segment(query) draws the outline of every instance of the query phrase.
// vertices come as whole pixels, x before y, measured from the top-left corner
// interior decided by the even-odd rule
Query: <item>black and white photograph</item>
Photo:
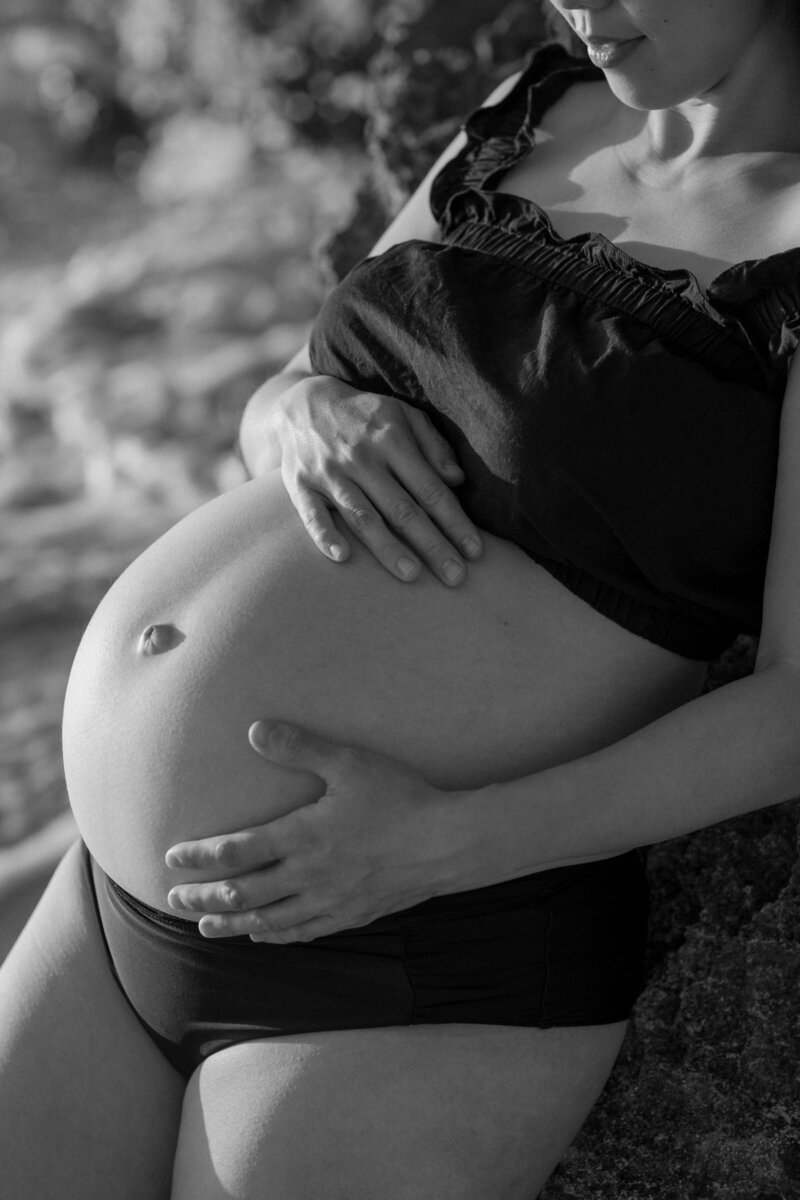
[[[0,1196],[12,1200],[800,1200],[800,358],[800,1],[770,0],[0,0]]]

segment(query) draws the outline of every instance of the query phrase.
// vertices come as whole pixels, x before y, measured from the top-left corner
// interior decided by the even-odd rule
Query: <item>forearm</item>
[[[632,848],[664,840],[800,795],[800,672],[777,664],[697,699],[603,750],[511,783],[489,786],[458,801],[466,806],[453,817],[458,826],[459,860],[447,890],[463,890],[551,867],[622,853]]]
[[[280,465],[280,448],[276,433],[276,422],[279,401],[292,387],[311,377],[308,371],[289,368],[265,382],[252,397],[245,408],[240,427],[239,440],[243,460],[251,475],[258,476]]]

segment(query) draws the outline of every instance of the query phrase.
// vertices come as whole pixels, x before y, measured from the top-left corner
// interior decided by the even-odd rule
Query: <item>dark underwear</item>
[[[477,890],[438,897],[356,929],[301,943],[278,945],[251,942],[248,937],[205,939],[195,924],[144,905],[109,878],[85,852],[85,880],[91,890],[113,972],[134,1013],[170,1062],[187,1077],[208,1055],[242,1041],[286,1035],[347,1029],[439,1023],[471,1023],[542,1027],[605,1024],[625,1019],[643,986],[647,899],[643,868],[635,852],[589,864],[557,868]]]

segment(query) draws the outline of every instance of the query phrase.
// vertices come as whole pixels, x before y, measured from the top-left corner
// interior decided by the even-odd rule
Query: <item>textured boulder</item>
[[[546,1200],[793,1200],[800,1196],[800,875],[797,802],[765,810],[644,851],[652,888],[649,986],[640,1001],[618,1067],[593,1115],[543,1195]],[[361,255],[458,127],[465,110],[479,101],[546,31],[536,6],[514,4],[468,42],[454,48],[438,43],[428,52],[420,35],[383,52],[372,68],[375,104],[370,143],[375,171],[361,193],[357,215],[328,248],[333,273],[340,276]],[[708,687],[722,686],[752,668],[754,645],[743,638],[709,673]]]
[[[622,1057],[601,1101],[563,1165],[544,1193],[548,1200],[746,1200],[793,1200],[800,1195],[800,845],[798,833],[799,804],[794,802],[758,812],[649,849],[647,858],[652,894],[650,982],[638,1005]],[[740,673],[743,665],[732,657],[715,666],[711,683],[722,686]]]

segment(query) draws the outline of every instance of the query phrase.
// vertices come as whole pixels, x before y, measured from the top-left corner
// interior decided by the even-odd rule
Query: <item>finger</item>
[[[388,461],[396,478],[434,521],[452,546],[468,559],[478,558],[482,551],[482,540],[477,528],[464,511],[452,488],[463,481],[463,473],[457,468],[461,476],[460,480],[450,479],[444,476],[430,456],[426,455],[427,462],[420,459],[419,455],[404,454],[398,448]],[[428,422],[431,430],[444,446],[448,445]],[[425,414],[415,414],[421,418]]]
[[[403,582],[413,582],[420,574],[423,565],[409,547],[392,534],[375,506],[360,489],[349,482],[337,481],[332,485],[331,494],[332,500],[345,522],[379,562],[394,576]]]
[[[306,942],[350,927],[346,920],[336,921],[326,916],[304,920],[299,916],[294,924],[279,928],[271,928],[275,918],[271,907],[246,913],[204,916],[198,924],[198,929],[204,937],[214,938],[249,935],[252,941],[276,944],[285,944],[293,942]]]
[[[335,526],[330,509],[322,496],[300,486],[291,486],[287,483],[287,490],[294,506],[305,526],[308,533],[322,553],[335,562],[345,562],[350,556],[350,547],[346,539]]]
[[[404,476],[397,476],[411,494],[416,497],[421,506],[451,543],[468,559],[476,559],[482,552],[482,540],[478,529],[465,513],[458,499],[450,488],[439,478],[420,466],[412,469]]]
[[[198,923],[198,929],[202,936],[211,939],[216,938],[242,936],[257,936],[266,940],[279,940],[284,930],[271,930],[268,919],[262,914],[268,913],[272,907],[271,905],[263,909],[250,910],[240,913],[222,913],[204,914]]]
[[[351,500],[349,490],[335,496],[345,519],[360,539],[391,573],[406,582],[412,581],[418,577],[421,567],[419,560],[413,553],[414,549],[437,576],[446,584],[454,586],[462,582],[466,573],[465,564],[458,553],[409,494],[401,488],[391,476],[387,475],[384,483],[376,483],[371,501],[360,491],[358,501]],[[391,529],[397,530],[402,540],[392,536]],[[381,511],[386,515],[386,521],[380,516]]]
[[[466,577],[466,568],[462,553],[469,558],[477,557],[481,551],[480,535],[461,507],[448,484],[433,470],[420,453],[420,448],[407,430],[393,428],[389,437],[382,440],[382,452],[386,455],[385,465],[381,472],[365,471],[363,464],[352,463],[353,479],[358,486],[349,497],[350,479],[335,497],[337,504],[344,509],[349,500],[351,508],[350,523],[359,537],[381,561],[388,561],[398,543],[392,537],[392,531],[396,531],[404,545],[417,553],[438,578],[450,586],[459,585]],[[463,550],[456,549],[459,542],[463,544]]]
[[[295,942],[307,942],[352,928],[352,924],[344,920],[336,920],[332,917],[324,916],[315,918],[279,931],[249,935],[252,942],[259,943],[284,944]]]
[[[330,482],[331,498],[357,536],[383,565],[399,578],[409,580],[418,577],[420,566],[414,551],[443,582],[451,586],[459,585],[466,577],[466,566],[461,554],[428,512],[432,512],[463,541],[468,557],[475,557],[482,551],[478,531],[464,513],[449,487],[421,456],[419,447],[408,430],[392,427],[390,436],[381,440],[382,452],[387,458],[378,473],[372,465],[354,461],[350,465],[352,476]],[[408,491],[401,485],[408,479],[412,485]],[[422,504],[414,498],[414,490],[421,496]]]
[[[397,530],[406,544],[416,551],[430,569],[441,581],[450,586],[455,586],[463,582],[466,577],[465,563],[459,553],[419,503],[406,491],[401,488],[395,487],[379,499],[386,514],[390,527]],[[444,492],[448,491],[447,486],[432,473],[429,477],[431,483],[430,494],[440,489]]]
[[[306,896],[295,895],[246,912],[211,914],[202,918],[199,927],[201,933],[208,937],[235,936],[246,934],[254,939],[276,941],[304,940],[287,934],[311,922],[317,923],[323,919],[328,927],[333,924],[327,914],[319,915],[319,903]]]
[[[448,442],[438,431],[425,413],[409,406],[405,410],[405,415],[419,448],[429,465],[452,486],[457,486],[465,480],[464,472],[458,463]]]
[[[260,720],[253,723],[248,730],[248,736],[251,746],[261,755],[271,761],[285,766],[309,771],[318,776],[325,782],[331,781],[339,772],[344,761],[352,757],[352,750],[336,744],[289,723],[271,720]],[[303,820],[304,809],[300,807],[284,818],[278,818],[272,825],[299,824]],[[286,848],[296,849],[295,842]]]
[[[464,512],[457,498],[446,484],[426,466],[416,463],[411,465],[403,464],[397,467],[398,480],[407,490],[398,494],[401,498],[407,496],[415,497],[418,507],[409,509],[400,498],[395,505],[394,514],[403,518],[402,530],[404,538],[416,549],[427,563],[447,583],[461,582],[464,573],[454,574],[451,559],[461,566],[461,555],[468,559],[476,559],[481,555],[483,547],[480,532]]]
[[[385,473],[382,480],[377,481],[371,494],[374,510],[384,514],[388,526],[398,532],[404,544],[415,550],[437,577],[450,586],[458,585],[466,578],[466,568],[462,557],[421,505],[400,484],[396,477]],[[447,486],[415,453],[414,458],[422,473],[420,487],[431,507],[440,504],[446,512],[452,511],[464,527],[466,537],[471,536],[474,527],[468,520]],[[401,470],[408,467],[409,455],[400,454]],[[409,471],[413,476],[413,465]]]
[[[165,858],[167,866],[172,868],[211,869],[225,876],[242,874],[253,869],[276,862],[284,857],[289,847],[281,843],[281,834],[285,828],[278,820],[264,825],[213,837],[188,841],[176,844],[167,851]]]
[[[267,867],[254,873],[227,879],[196,883],[185,883],[173,887],[168,894],[168,903],[172,909],[194,912],[207,913],[246,912],[283,899],[294,893],[294,885],[286,879],[286,871],[277,866],[271,868]]]

